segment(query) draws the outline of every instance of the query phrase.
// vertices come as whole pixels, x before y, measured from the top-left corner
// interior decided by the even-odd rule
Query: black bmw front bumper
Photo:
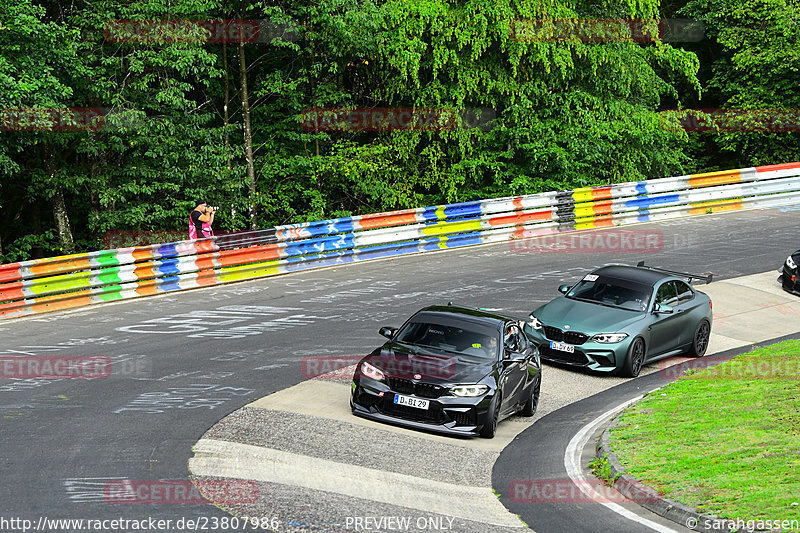
[[[441,395],[435,398],[410,394],[405,390],[394,390],[385,382],[362,377],[352,382],[351,409],[354,415],[386,423],[455,436],[478,436],[483,426],[488,420],[493,391],[478,397],[460,397],[449,395]],[[413,397],[430,401],[428,409],[423,409],[395,404],[395,394]]]

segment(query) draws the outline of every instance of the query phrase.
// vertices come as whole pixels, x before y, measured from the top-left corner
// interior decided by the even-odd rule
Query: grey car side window
[[[690,300],[694,297],[694,292],[689,285],[681,281],[674,281],[676,286],[678,295],[678,303],[682,303],[686,302]]]
[[[656,295],[656,303],[669,306],[675,306],[678,302],[678,295],[674,281],[668,281],[661,285]]]

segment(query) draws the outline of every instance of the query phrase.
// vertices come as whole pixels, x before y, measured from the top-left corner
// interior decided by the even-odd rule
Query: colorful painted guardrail
[[[253,233],[216,238],[100,251],[0,265],[0,317],[8,318],[212,285],[358,261],[554,234],[564,231],[606,227],[723,211],[796,204],[800,203],[800,162],[666,178],[604,186],[436,206],[275,227]]]

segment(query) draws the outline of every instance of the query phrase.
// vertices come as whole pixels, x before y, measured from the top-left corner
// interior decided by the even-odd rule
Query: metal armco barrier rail
[[[723,211],[800,204],[800,162],[659,179],[597,187],[404,210],[291,225],[209,239],[101,251],[0,265],[0,317],[8,318],[237,281],[351,262],[553,234],[571,230],[606,227]]]

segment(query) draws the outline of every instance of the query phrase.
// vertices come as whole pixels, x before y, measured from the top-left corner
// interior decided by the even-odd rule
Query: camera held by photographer
[[[219,207],[212,207],[207,205],[205,201],[198,200],[195,207],[190,214],[189,227],[189,239],[193,240],[211,237],[214,236],[212,226],[215,214]]]

